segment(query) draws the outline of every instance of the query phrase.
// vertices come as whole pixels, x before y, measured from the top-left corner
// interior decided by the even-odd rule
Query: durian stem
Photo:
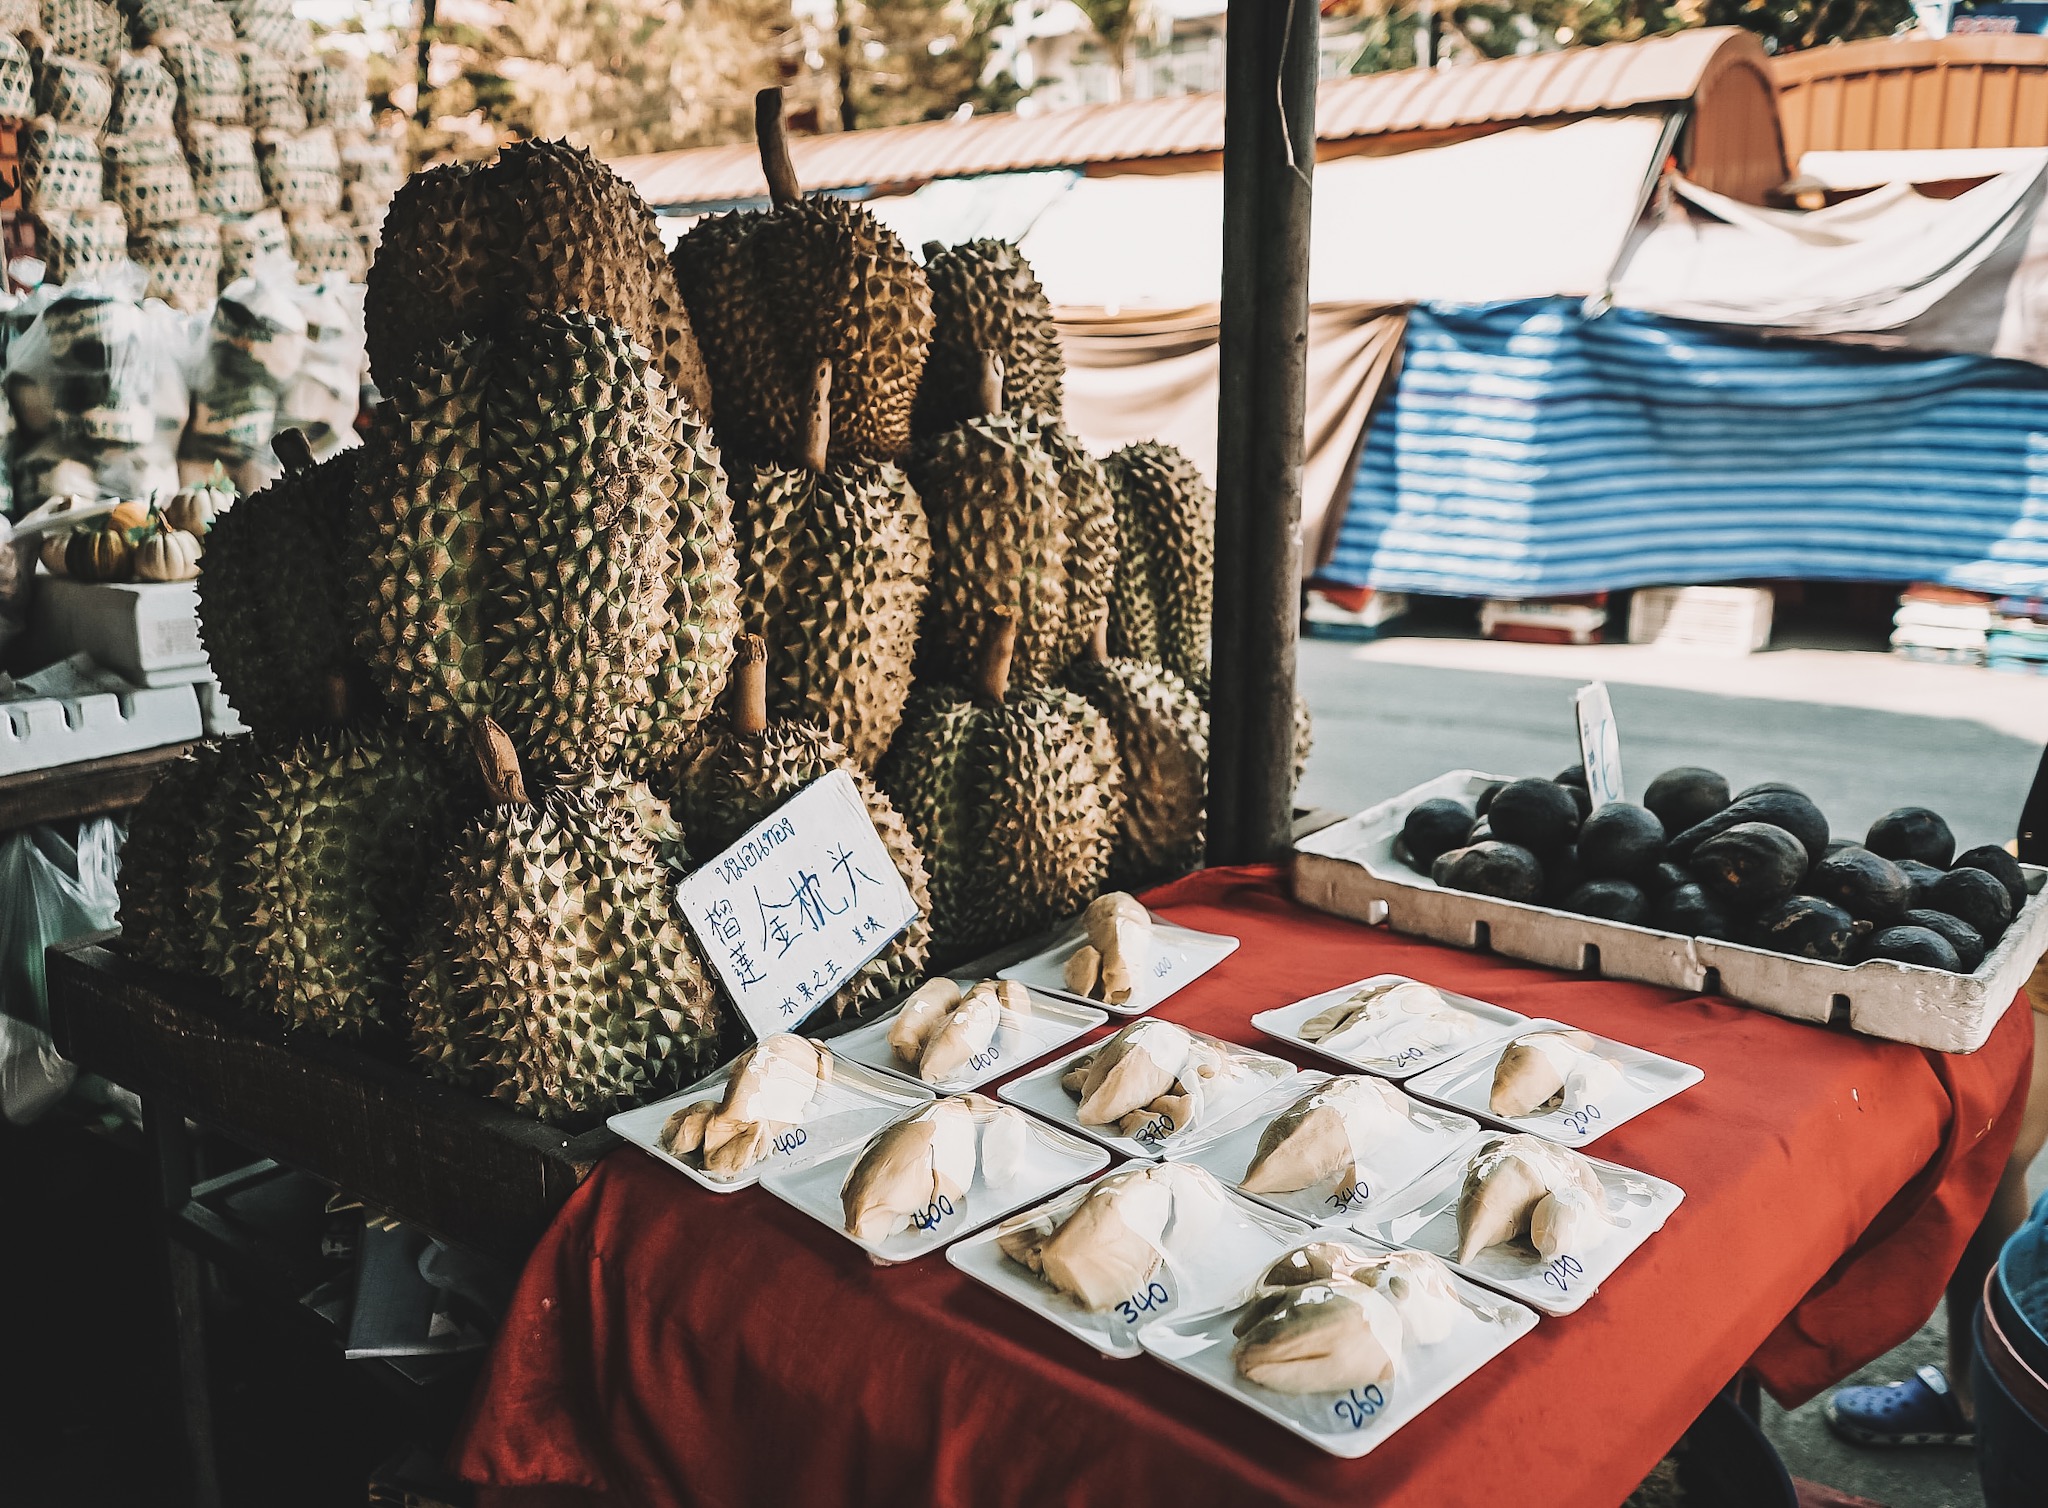
[[[529,804],[517,753],[508,735],[490,717],[480,717],[470,726],[470,738],[486,790],[493,804],[500,806],[523,805]]]
[[[744,635],[740,638],[735,670],[731,722],[735,732],[745,736],[758,736],[766,731],[768,720],[766,702],[766,648],[761,636]]]
[[[821,473],[826,469],[831,429],[830,399],[833,373],[829,359],[820,358],[815,369],[813,391],[814,396],[813,407],[809,415],[805,441],[805,463],[810,470]]]
[[[1001,357],[994,353],[982,353],[981,364],[980,399],[981,414],[993,415],[1002,412],[1004,401],[1004,365]]]
[[[1092,632],[1090,644],[1090,656],[1096,664],[1107,664],[1111,657],[1108,640],[1108,618],[1106,613],[1096,620]]]
[[[325,680],[325,692],[326,710],[329,721],[337,725],[346,723],[349,718],[351,697],[347,676],[338,669],[327,672]]]
[[[274,435],[271,443],[274,454],[287,473],[295,475],[310,470],[315,463],[310,444],[303,430],[295,427],[282,430]]]
[[[993,609],[990,614],[991,637],[985,649],[980,671],[979,690],[990,703],[1000,705],[1006,697],[1018,632],[1018,614],[1014,608],[1005,606]]]
[[[778,85],[757,91],[755,106],[755,123],[760,160],[773,203],[778,206],[800,202],[802,196],[789,151],[783,116],[783,91]]]

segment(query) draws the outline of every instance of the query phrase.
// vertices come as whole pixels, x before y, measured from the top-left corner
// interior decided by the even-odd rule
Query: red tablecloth
[[[1717,1001],[1626,983],[1579,979],[1421,942],[1297,908],[1273,870],[1220,870],[1194,876],[1150,898],[1176,922],[1242,938],[1239,952],[1163,1006],[1160,1015],[1249,1043],[1248,1014],[1383,970],[1405,974],[1656,1050],[1705,1069],[1704,1082],[1601,1139],[1599,1154],[1678,1182],[1687,1201],[1579,1314],[1542,1321],[1532,1333],[1362,1461],[1336,1461],[1151,1358],[1109,1361],[933,1257],[890,1269],[759,1189],[718,1197],[630,1148],[607,1159],[569,1203],[530,1259],[456,1456],[467,1479],[508,1488],[555,1484],[607,1495],[485,1491],[483,1505],[574,1501],[637,1505],[1056,1504],[1396,1504],[1424,1508],[1597,1508],[1618,1502],[1746,1361],[1784,1402],[1803,1399],[1910,1335],[1931,1311],[2013,1143],[2032,1045],[2025,1006],[2009,1011],[1984,1050],[1959,1058],[1813,1028]]]

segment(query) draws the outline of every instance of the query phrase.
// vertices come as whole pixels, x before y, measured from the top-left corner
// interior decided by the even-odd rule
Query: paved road
[[[1963,846],[2009,839],[2048,734],[2047,686],[1990,674],[1908,665],[1869,653],[1765,655],[1748,662],[1692,662],[1619,646],[1551,653],[1542,647],[1439,640],[1395,640],[1368,646],[1306,640],[1300,658],[1301,684],[1316,718],[1316,740],[1297,803],[1352,812],[1456,767],[1507,775],[1552,775],[1577,758],[1569,695],[1592,674],[1606,677],[1621,730],[1625,775],[1634,793],[1669,765],[1702,764],[1723,772],[1738,788],[1767,779],[1791,780],[1820,804],[1839,833],[1855,835],[1895,805],[1928,805],[1945,814]],[[1794,1473],[1899,1508],[1982,1508],[1972,1456],[1958,1450],[1857,1451],[1827,1434],[1817,1400],[1792,1415],[1767,1404],[1766,1425]],[[1916,1337],[1855,1379],[1894,1381],[1922,1362],[1942,1362],[1944,1329],[1939,1314]],[[2048,1157],[2035,1170],[2036,1189],[2048,1183]],[[1735,696],[1747,680],[1764,694]]]

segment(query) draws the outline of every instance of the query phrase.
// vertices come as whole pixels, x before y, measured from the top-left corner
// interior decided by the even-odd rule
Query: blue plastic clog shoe
[[[1917,1368],[1914,1375],[1899,1383],[1848,1387],[1838,1390],[1824,1408],[1825,1421],[1835,1434],[1847,1441],[1864,1446],[1975,1446],[1975,1431],[1970,1421],[1965,1418],[1942,1369],[1928,1364]]]

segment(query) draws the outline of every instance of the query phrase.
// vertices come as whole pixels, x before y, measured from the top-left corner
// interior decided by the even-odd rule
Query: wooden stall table
[[[1687,1200],[1578,1314],[1550,1319],[1362,1460],[1338,1461],[1154,1359],[1109,1360],[932,1256],[890,1269],[761,1189],[716,1196],[631,1147],[606,1158],[564,1208],[530,1259],[455,1456],[484,1508],[786,1504],[1218,1505],[1367,1503],[1415,1508],[1602,1508],[1617,1503],[1745,1365],[1784,1403],[1800,1402],[1904,1339],[1925,1320],[1986,1204],[2015,1137],[2033,1042],[2025,1006],[2009,1011],[1979,1053],[1955,1057],[1800,1024],[1707,997],[1552,972],[1419,941],[1298,907],[1278,870],[1208,870],[1147,898],[1176,923],[1242,938],[1238,952],[1159,1008],[1162,1017],[1273,1051],[1248,1025],[1249,1014],[1379,972],[1400,972],[1535,1016],[1556,1018],[1701,1066],[1705,1081],[1602,1138],[1599,1155],[1679,1183]]]

